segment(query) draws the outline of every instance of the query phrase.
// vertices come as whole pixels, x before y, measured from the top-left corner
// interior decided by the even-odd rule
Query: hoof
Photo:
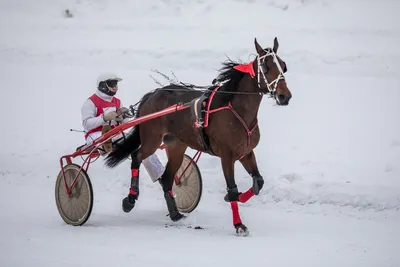
[[[249,235],[249,231],[247,227],[243,224],[241,223],[236,225],[235,224],[236,234],[238,236],[247,236]]]
[[[122,207],[123,211],[127,213],[131,211],[134,208],[135,204],[135,197],[132,195],[128,195],[128,197],[125,197],[122,202]]]
[[[183,218],[185,218],[185,216],[180,213],[177,208],[176,204],[172,191],[168,191],[163,193],[166,200],[167,206],[169,213],[170,219],[175,222],[180,220]]]
[[[175,213],[172,217],[170,214],[170,219],[174,222],[176,222],[182,219],[186,218],[186,216],[180,213]]]
[[[264,182],[263,177],[259,176],[254,176],[253,179],[253,183],[252,190],[254,194],[254,195],[258,195],[263,186]]]
[[[227,193],[224,197],[224,201],[226,202],[230,202],[229,199],[228,195]]]

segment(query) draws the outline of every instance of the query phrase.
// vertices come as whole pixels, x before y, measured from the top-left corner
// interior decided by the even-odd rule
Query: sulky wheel
[[[79,174],[81,166],[74,164],[69,164],[64,167],[65,178],[67,185],[70,187],[78,173],[79,173],[75,187],[74,187],[70,196],[68,196],[64,181],[63,175],[61,170],[57,177],[55,189],[55,196],[57,208],[63,220],[68,224],[75,226],[81,226],[87,221],[91,213],[93,205],[93,191],[90,179],[86,172],[82,169]]]
[[[175,196],[175,200],[179,211],[185,213],[189,213],[193,211],[197,206],[200,201],[202,193],[202,179],[200,171],[197,165],[194,161],[191,164],[192,158],[185,154],[181,166],[177,172],[175,177],[180,177],[184,171],[184,175],[180,178],[179,182],[175,181],[172,190]],[[186,170],[186,168],[189,164],[189,166]]]

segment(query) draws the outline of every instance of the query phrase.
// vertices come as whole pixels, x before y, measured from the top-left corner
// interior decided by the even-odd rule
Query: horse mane
[[[234,69],[234,67],[239,65],[242,63],[235,62],[229,59],[228,61],[222,63],[223,67],[219,70],[220,72],[219,74],[215,80],[215,82],[218,82],[223,83],[220,88],[219,91],[230,92],[237,92],[239,84],[239,83],[245,74],[246,73]],[[225,101],[230,101],[234,98],[234,94],[224,94],[223,99]]]
[[[233,68],[239,65],[242,63],[235,62],[230,59],[222,63],[223,67],[219,69],[219,73],[217,77],[213,80],[212,85],[206,86],[200,86],[187,83],[179,82],[181,83],[170,82],[170,84],[153,90],[147,93],[139,100],[135,106],[138,105],[137,110],[138,112],[142,104],[147,101],[150,97],[152,95],[158,91],[162,90],[169,91],[180,90],[195,91],[199,89],[206,90],[212,90],[218,85],[216,84],[223,83],[220,86],[219,92],[237,92],[239,83],[245,74],[244,73]],[[234,94],[223,94],[222,99],[225,102],[230,101],[234,98]]]

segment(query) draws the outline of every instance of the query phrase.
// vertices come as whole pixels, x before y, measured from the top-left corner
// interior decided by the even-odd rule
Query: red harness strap
[[[108,102],[104,100],[95,94],[88,98],[93,102],[97,110],[96,116],[99,116],[104,113],[104,108],[114,107],[119,108],[120,108],[120,104],[121,102],[119,98],[113,97],[111,102]],[[85,135],[85,140],[89,135],[90,134],[94,132],[101,131],[102,131],[102,126],[99,126],[99,127],[89,130]],[[112,125],[110,126],[113,128],[116,126]]]
[[[256,119],[256,122],[252,129],[250,130],[246,123],[240,115],[236,112],[231,103],[231,102],[226,106],[225,106],[211,110],[210,109],[213,98],[214,97],[216,92],[220,87],[216,87],[211,94],[209,99],[208,102],[205,117],[205,122],[203,128],[208,127],[209,114],[211,114],[222,110],[229,109],[237,118],[242,124],[247,133],[248,137],[248,141],[247,144],[249,148],[251,144],[251,135],[258,125],[258,121]]]

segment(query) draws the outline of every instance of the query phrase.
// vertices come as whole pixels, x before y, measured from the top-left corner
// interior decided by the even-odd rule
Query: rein
[[[280,80],[285,80],[284,73],[280,65],[277,54],[271,49],[270,48],[264,49],[265,55],[261,56],[257,55],[257,82],[258,88],[263,91],[257,92],[236,92],[218,91],[214,93],[220,94],[241,95],[267,95],[271,98],[275,98],[277,87]],[[269,83],[267,79],[266,74],[268,72],[268,68],[265,64],[266,57],[272,56],[273,60],[277,67],[279,71],[279,75],[276,79]],[[198,92],[210,92],[209,86],[197,86],[190,84],[180,83],[181,86],[188,87],[187,89],[182,89],[178,88],[174,89],[159,88],[158,90],[165,91],[178,91],[191,92],[189,91]],[[223,81],[219,81],[215,79],[211,84],[221,87],[224,83]],[[260,79],[262,77],[263,81],[267,88],[267,90],[263,89],[261,85]],[[250,74],[253,79],[255,75],[253,69]],[[248,63],[252,65],[252,62]],[[260,73],[262,74],[260,78]]]
[[[176,86],[180,85],[188,88],[177,88],[173,89],[169,88],[159,88],[155,90],[162,91],[169,91],[192,92],[212,92],[215,94],[243,95],[257,95],[259,96],[268,95],[268,98],[273,98],[279,101],[276,97],[276,92],[277,86],[280,80],[285,80],[284,73],[280,65],[277,54],[270,48],[268,48],[263,50],[266,54],[262,56],[257,55],[257,84],[259,89],[263,90],[259,92],[239,92],[219,91],[215,91],[208,88],[211,86],[198,86],[191,84],[186,84],[181,82]],[[265,60],[267,56],[272,56],[273,60],[277,67],[279,71],[279,75],[276,79],[269,83],[267,79],[266,74],[268,72],[268,68],[265,64]],[[214,79],[212,84],[221,87],[225,82]],[[142,101],[140,100],[133,105],[130,105],[130,110],[133,115],[134,113],[135,107]],[[263,81],[267,88],[267,91],[261,87],[260,77],[260,73],[261,73]],[[250,74],[253,79],[254,77],[254,71]]]
[[[159,88],[158,91],[174,91],[193,92],[204,92],[204,93],[208,92],[212,92],[213,90],[210,89],[194,90],[187,88],[189,89],[177,89],[179,88],[173,89],[169,89]],[[220,91],[215,92],[218,94],[228,94],[247,95],[263,95],[267,93],[262,92],[236,92]],[[205,88],[203,87],[198,87],[201,88]]]

